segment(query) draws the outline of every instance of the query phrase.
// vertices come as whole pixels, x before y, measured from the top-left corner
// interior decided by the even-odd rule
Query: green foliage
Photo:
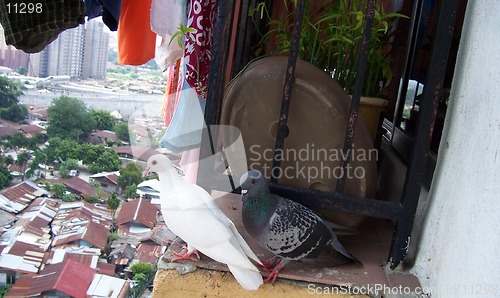
[[[11,155],[8,155],[4,157],[3,162],[3,163],[7,165],[11,165],[14,164],[15,161]]]
[[[91,116],[84,103],[78,99],[66,96],[62,96],[53,100],[47,111],[48,113],[48,119],[47,134],[51,137],[59,137],[62,139],[69,139],[79,142],[84,140],[86,135],[95,128],[95,121]]]
[[[64,178],[69,178],[69,172],[72,170],[77,170],[79,166],[78,164],[78,160],[69,158],[62,162],[59,168],[59,172],[61,177]]]
[[[124,196],[127,198],[134,199],[137,197],[137,186],[134,184],[130,184],[132,185],[127,186],[124,192]]]
[[[35,143],[31,139],[26,137],[22,132],[18,132],[13,135],[5,137],[6,141],[6,147],[15,149],[26,148],[32,149],[37,147]]]
[[[147,278],[147,276],[143,273],[136,273],[138,274],[134,274],[133,279],[134,280],[141,282],[146,280]]]
[[[90,165],[94,163],[99,157],[103,155],[106,150],[106,148],[101,144],[97,145],[87,144],[83,144],[79,146],[79,156],[82,161],[83,164]]]
[[[123,141],[128,142],[130,141],[129,130],[128,123],[126,122],[119,122],[121,123],[117,123],[114,128],[114,131],[119,139]]]
[[[89,196],[91,197],[84,198],[85,201],[92,204],[99,203],[101,203],[102,202],[100,198],[99,197],[95,197]]]
[[[120,205],[121,201],[116,193],[112,193],[108,199],[107,200],[108,208],[113,211],[117,209],[118,209],[119,205]]]
[[[120,169],[120,175],[117,180],[118,185],[123,189],[125,189],[131,185],[133,184],[137,185],[143,181],[143,178],[141,169],[134,163],[130,163],[125,166],[125,168]]]
[[[28,152],[22,152],[24,153],[19,153],[15,162],[15,164],[19,166],[21,170],[21,172],[23,176],[23,181],[24,179],[24,174],[28,162],[31,158],[30,154],[26,153]]]
[[[315,1],[309,1],[305,8],[299,46],[299,57],[323,70],[334,78],[348,93],[352,94],[356,78],[363,38],[364,22],[367,0],[339,0],[319,7]],[[363,86],[362,95],[367,96],[378,96],[381,88],[387,86],[392,79],[391,60],[388,54],[392,37],[391,24],[396,18],[408,18],[400,13],[385,13],[383,5],[378,1],[376,6],[367,59],[367,70]],[[287,13],[279,19],[273,19],[268,22],[271,29],[264,37],[262,43],[267,44],[274,36],[275,43],[272,47],[272,54],[287,53],[290,47],[294,13],[297,1],[289,1],[294,5],[286,6],[291,8]],[[260,10],[266,10],[265,6]]]
[[[19,97],[22,93],[21,89],[21,85],[16,81],[8,78],[4,76],[0,76],[0,108],[8,108],[19,103]]]
[[[55,198],[57,199],[61,199],[61,201],[66,193],[67,189],[67,188],[64,184],[58,183],[54,183],[56,184],[52,184],[50,188],[53,193]]]
[[[151,274],[153,272],[153,268],[151,264],[143,262],[139,262],[134,264],[133,264],[130,269],[134,275],[141,273],[147,275]]]
[[[26,106],[22,104],[15,104],[5,108],[0,108],[0,118],[13,122],[19,123],[25,120],[28,113],[28,110]]]
[[[47,162],[47,155],[45,152],[45,150],[37,148],[34,152],[34,156],[32,161],[26,174],[28,177],[32,177],[38,169],[40,172],[39,164],[46,164]],[[42,169],[45,171],[46,173],[46,169]],[[47,174],[43,175],[46,176],[46,175]]]
[[[79,160],[79,145],[76,141],[69,139],[65,139],[58,142],[60,143],[55,144],[54,153],[56,158],[61,161],[65,161],[71,159]],[[49,142],[49,148],[53,144]]]
[[[109,242],[112,242],[118,239],[119,238],[119,234],[116,232],[111,232],[109,233],[108,234],[108,238]]]
[[[4,165],[0,166],[0,189],[2,189],[6,187],[12,179],[12,178],[9,171]]]
[[[108,148],[92,163],[87,165],[92,172],[96,173],[99,172],[107,172],[119,170],[121,165],[121,161],[118,155],[113,149],[109,148]]]
[[[76,199],[75,195],[70,193],[67,193],[63,195],[62,200],[64,202],[72,202],[76,201]]]
[[[4,297],[5,294],[9,291],[10,287],[8,286],[2,286],[4,287],[0,287],[0,297]]]
[[[92,109],[90,113],[90,115],[94,120],[96,124],[96,129],[99,130],[113,130],[115,122],[115,118],[112,116],[110,112],[103,110],[96,110]]]

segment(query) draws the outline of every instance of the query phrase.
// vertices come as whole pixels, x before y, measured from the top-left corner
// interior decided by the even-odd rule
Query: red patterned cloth
[[[188,16],[187,27],[195,29],[195,32],[190,32],[186,34],[184,57],[186,65],[186,80],[190,86],[195,88],[199,96],[204,99],[206,98],[209,70],[211,59],[212,48],[213,42],[214,28],[216,17],[217,0],[191,0],[191,3]]]

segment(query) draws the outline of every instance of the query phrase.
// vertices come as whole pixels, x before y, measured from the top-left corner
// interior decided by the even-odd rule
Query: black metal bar
[[[296,63],[298,56],[298,50],[300,42],[300,34],[302,25],[304,10],[305,0],[298,0],[298,1],[294,16],[294,21],[287,67],[286,71],[284,88],[280,113],[279,118],[272,168],[271,183],[277,183],[277,177],[279,177],[279,172],[281,164],[281,160],[278,158],[279,152],[283,150],[288,117],[292,91],[295,80]]]
[[[416,51],[418,35],[423,3],[423,0],[417,0],[414,4],[412,16],[411,18],[412,22],[408,39],[408,47],[406,55],[406,62],[404,67],[403,74],[395,108],[391,135],[394,136],[396,128],[401,121],[404,108],[405,104],[401,104],[406,101],[406,94],[409,82],[410,75],[413,67],[414,56]]]
[[[396,223],[389,258],[390,266],[393,270],[399,263],[403,261],[406,255],[412,229],[417,206],[426,165],[427,154],[428,154],[438,107],[439,100],[441,96],[448,57],[452,40],[455,20],[458,4],[458,0],[446,0],[441,3],[434,43],[430,61],[430,65],[423,91],[423,99],[420,106],[420,113],[417,125],[417,131],[413,150],[408,168],[401,200],[403,208],[400,218]]]
[[[244,51],[245,41],[249,32],[248,33],[247,22],[249,17],[248,14],[249,10],[250,0],[242,0],[240,4],[240,11],[238,25],[239,30],[238,30],[236,43],[235,50],[235,55],[233,63],[233,69],[232,67],[231,77],[234,77],[241,69],[243,67],[242,62],[242,58]]]
[[[206,129],[203,129],[200,151],[200,161],[215,154],[218,132],[211,129],[211,125],[215,125],[220,123],[220,121],[225,82],[225,76],[227,65],[227,57],[229,50],[229,43],[231,39],[232,15],[233,17],[234,3],[230,0],[219,0],[218,4],[216,21],[214,31],[214,41],[212,51],[212,58],[210,66],[210,74],[208,80],[208,86],[204,116]],[[197,177],[198,184],[209,190],[211,182],[208,180],[213,170],[213,165],[206,163],[200,163],[200,166]]]
[[[341,171],[341,177],[337,180],[336,191],[338,193],[344,193],[346,179],[346,175],[345,175],[349,160],[355,132],[359,109],[361,95],[366,69],[368,51],[371,35],[371,30],[373,22],[375,7],[375,0],[369,0],[368,2],[363,35],[363,39],[356,79],[355,86],[352,97],[349,117],[345,137],[343,149],[344,157],[341,161],[340,165]]]
[[[270,184],[270,190],[274,193],[295,201],[309,207],[328,209],[359,214],[374,217],[395,220],[399,218],[402,208],[401,204],[386,201],[350,196],[342,194],[314,190],[283,185]]]

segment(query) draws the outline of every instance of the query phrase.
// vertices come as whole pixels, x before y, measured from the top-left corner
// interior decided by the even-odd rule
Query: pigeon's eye
[[[252,179],[251,184],[254,185],[256,183],[256,179]]]
[[[155,161],[154,159],[152,162],[153,165],[156,165],[157,163],[156,159]]]

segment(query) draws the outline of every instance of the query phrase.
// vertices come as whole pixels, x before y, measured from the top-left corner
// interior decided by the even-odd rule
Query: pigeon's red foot
[[[267,272],[272,272],[275,268],[280,262],[280,258],[276,256],[262,263],[263,267],[263,269]]]
[[[264,281],[264,283],[271,281],[271,284],[273,284],[277,278],[280,270],[284,267],[283,266],[280,262],[275,268],[271,270],[268,276]]]
[[[182,253],[173,252],[173,254],[177,257],[173,258],[172,258],[171,262],[174,262],[182,260],[189,260],[195,262],[199,260],[200,258],[199,254],[197,250],[195,250],[191,253],[188,253],[188,252],[187,248],[183,248],[181,252]],[[192,254],[196,255],[197,258],[191,257]]]

